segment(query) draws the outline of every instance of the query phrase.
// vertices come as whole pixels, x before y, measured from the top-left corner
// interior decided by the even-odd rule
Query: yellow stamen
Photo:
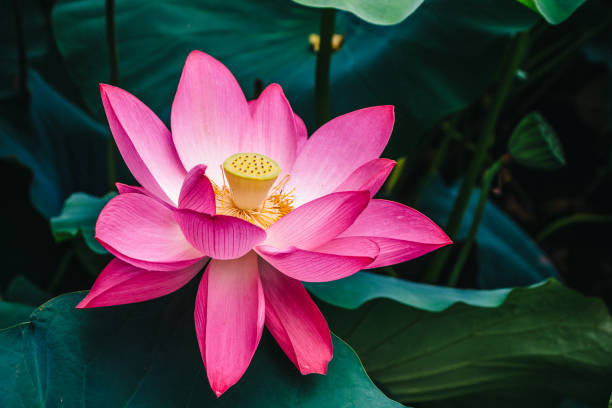
[[[223,168],[225,176],[229,185],[233,202],[238,209],[245,210],[256,210],[262,205],[280,172],[280,168],[275,161],[263,155],[255,153],[238,153],[227,158],[223,164]]]
[[[216,210],[217,214],[229,215],[240,218],[264,229],[266,229],[293,209],[293,198],[292,196],[293,190],[285,193],[284,188],[289,179],[289,175],[286,175],[273,187],[259,208],[252,210],[248,210],[237,208],[234,203],[232,197],[232,192],[227,185],[219,186],[213,183],[216,199]]]

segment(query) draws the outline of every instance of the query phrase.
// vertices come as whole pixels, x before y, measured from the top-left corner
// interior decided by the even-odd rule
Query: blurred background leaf
[[[0,102],[0,157],[11,157],[31,169],[34,177],[31,189],[32,202],[44,216],[50,217],[59,213],[65,200],[71,192],[82,191],[94,194],[102,194],[107,190],[106,171],[106,149],[108,137],[105,127],[95,121],[53,89],[37,74],[37,73],[30,71],[29,79],[30,100],[24,101],[14,98],[7,99]]]
[[[332,99],[332,116],[371,105],[395,104],[397,116],[395,134],[388,148],[388,155],[395,157],[407,152],[416,156],[424,132],[443,116],[472,102],[495,78],[508,41],[513,34],[528,28],[536,22],[537,16],[514,0],[500,0],[494,3],[484,0],[427,0],[409,19],[398,25],[387,27],[374,26],[344,12],[336,16],[336,32],[344,36],[343,45],[333,56],[331,67]],[[235,75],[248,96],[253,95],[253,84],[257,78],[265,84],[276,82],[281,84],[294,108],[306,121],[310,131],[314,130],[313,88],[315,57],[309,42],[310,34],[318,32],[319,10],[299,6],[287,0],[268,0],[261,2],[240,1],[221,5],[216,2],[188,0],[169,2],[151,2],[143,0],[125,0],[117,3],[116,17],[121,77],[120,85],[141,99],[166,121],[184,61],[191,50],[199,49],[220,59]],[[104,4],[96,0],[62,0],[53,9],[53,27],[62,56],[89,107],[103,121],[98,84],[109,81],[108,48],[105,41]]]
[[[99,214],[108,201],[116,195],[116,193],[109,193],[100,198],[83,193],[73,193],[65,202],[61,214],[51,219],[50,222],[52,232],[57,242],[76,237],[80,232],[88,248],[99,254],[104,254],[108,253],[104,247],[95,240],[95,225]]]

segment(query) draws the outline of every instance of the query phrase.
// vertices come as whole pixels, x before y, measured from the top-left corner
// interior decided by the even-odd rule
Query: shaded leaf
[[[350,311],[327,306],[325,313],[332,328],[355,348],[370,375],[385,391],[398,400],[411,403],[416,402],[464,398],[475,398],[480,395],[489,395],[489,402],[495,396],[514,395],[514,401],[526,401],[518,406],[526,406],[534,395],[545,396],[550,399],[568,397],[602,406],[609,397],[609,379],[612,374],[612,320],[601,299],[587,298],[566,288],[556,281],[550,280],[538,287],[514,289],[499,308],[479,308],[459,303],[441,312],[425,312],[387,299],[375,300],[356,310]]]
[[[179,406],[184,407],[336,407],[345,406],[369,408],[402,406],[386,398],[369,380],[353,351],[340,340],[334,337],[334,357],[325,376],[317,375],[301,376],[269,335],[264,336],[254,359],[244,377],[218,400],[208,386],[196,339],[193,323],[193,305],[197,281],[171,295],[152,301],[133,305],[77,311],[74,306],[85,296],[84,292],[72,293],[55,298],[35,310],[30,322],[0,332],[0,394],[0,407],[23,406],[104,407],[132,406],[161,407]]]
[[[106,163],[107,135],[105,127],[96,122],[47,85],[41,77],[30,71],[29,84],[32,99],[29,103],[11,99],[0,102],[0,157],[12,157],[31,169],[34,177],[31,189],[31,197],[35,207],[47,218],[59,213],[65,198],[73,191],[80,190],[95,194],[103,193],[106,188]]]

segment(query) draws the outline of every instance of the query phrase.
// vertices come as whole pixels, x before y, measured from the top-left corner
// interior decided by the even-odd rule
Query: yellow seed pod
[[[273,160],[264,155],[256,153],[238,153],[229,157],[224,161],[223,166],[224,172],[232,194],[232,199],[237,208],[248,210],[252,210],[258,208],[266,198],[270,189],[279,175],[281,170],[277,163]]]

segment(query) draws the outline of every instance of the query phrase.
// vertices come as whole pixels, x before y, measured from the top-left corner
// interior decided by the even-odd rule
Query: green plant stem
[[[320,126],[327,122],[330,118],[331,105],[330,102],[330,69],[332,49],[332,39],[335,21],[335,9],[321,9],[320,32],[320,45],[316,60],[315,83],[315,108],[317,124]]]
[[[494,141],[496,125],[503,106],[508,96],[516,72],[528,48],[529,41],[528,32],[523,32],[516,37],[513,44],[510,60],[503,70],[497,91],[493,99],[490,107],[484,120],[474,154],[462,182],[446,226],[446,232],[452,239],[456,239],[466,208],[481,170],[487,159],[487,153]],[[437,283],[444,266],[451,252],[451,247],[445,247],[437,251],[424,277],[424,281],[430,283]]]
[[[576,224],[591,223],[612,223],[612,215],[583,214],[575,214],[557,220],[553,222],[539,233],[536,238],[536,242],[541,242],[560,229]]]
[[[21,0],[13,0],[17,44],[18,62],[18,75],[17,79],[18,93],[19,97],[25,100],[29,99],[29,91],[27,85],[27,54],[24,33],[23,20],[21,6]]]
[[[479,198],[468,235],[459,253],[457,260],[454,265],[448,280],[448,286],[455,286],[458,281],[473,244],[481,222],[493,180],[503,166],[503,159],[499,158],[489,169],[485,171],[481,187]]]
[[[116,33],[115,18],[115,0],[106,0],[105,6],[106,30],[107,42],[109,50],[109,58],[111,73],[110,81],[112,85],[119,85],[119,59]]]
[[[110,81],[112,85],[119,85],[119,61],[115,21],[115,0],[106,0],[105,7],[106,31],[107,41],[109,52],[109,61],[111,74]],[[117,165],[116,163],[117,149],[112,135],[109,139],[107,151],[107,170],[108,182],[110,190],[114,190],[117,177],[116,170]]]
[[[412,201],[415,208],[418,208],[425,188],[438,172],[439,168],[446,158],[448,151],[449,144],[454,137],[450,132],[446,132],[440,145],[437,150],[435,155],[425,175],[420,180],[416,189],[415,190],[416,192]]]

